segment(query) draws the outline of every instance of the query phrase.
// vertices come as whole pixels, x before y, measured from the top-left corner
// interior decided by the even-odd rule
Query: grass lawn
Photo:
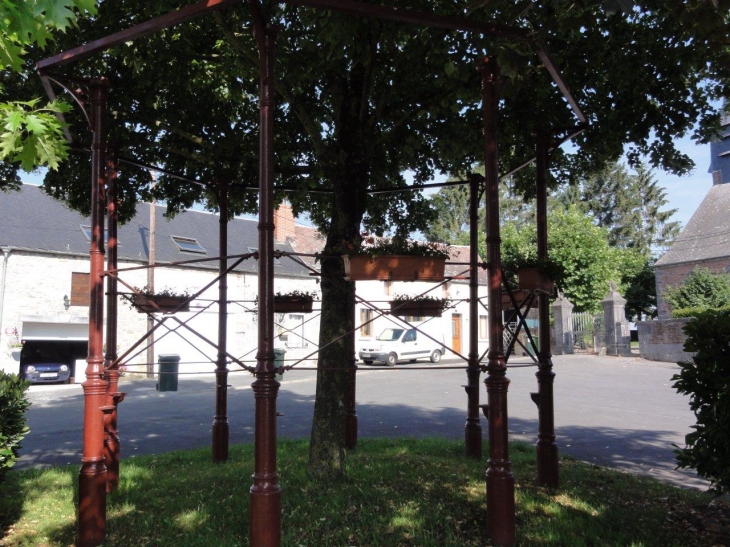
[[[489,545],[486,534],[485,473],[487,462],[464,459],[462,443],[442,440],[364,439],[348,456],[348,481],[319,487],[308,480],[306,473],[308,445],[305,441],[279,441],[279,466],[282,501],[283,547],[346,547],[405,546],[436,547]],[[709,496],[563,458],[561,465],[561,488],[554,492],[534,486],[534,447],[517,443],[510,445],[516,484],[518,546],[730,546],[730,503]],[[212,464],[209,449],[122,460],[120,489],[108,498],[108,538],[104,546],[248,546],[248,495],[253,471],[252,445],[233,446],[229,463]],[[0,525],[2,546],[68,546],[74,544],[74,499],[78,467],[12,472],[0,486]]]

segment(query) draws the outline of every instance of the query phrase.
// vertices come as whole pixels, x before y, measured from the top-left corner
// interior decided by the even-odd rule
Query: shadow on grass
[[[21,517],[24,495],[20,482],[20,476],[16,473],[9,473],[5,476],[0,478],[0,537],[5,536],[9,528]]]
[[[486,529],[484,462],[464,459],[462,443],[435,439],[394,439],[362,440],[357,450],[348,455],[348,480],[323,485],[311,483],[305,474],[309,447],[305,441],[281,441],[278,452],[282,508],[282,546],[449,547],[489,544]],[[251,445],[233,446],[229,463],[212,464],[209,449],[124,460],[120,490],[108,498],[108,537],[105,546],[248,546],[249,490],[253,468]],[[513,444],[511,452],[516,483],[518,545],[591,546],[685,546],[708,545],[707,538],[667,525],[667,513],[690,513],[690,504],[709,501],[696,493],[682,491],[567,459],[561,466],[563,488],[556,492],[534,487],[534,448],[523,444]],[[51,520],[46,508],[59,507],[73,513],[73,486],[77,473],[64,469],[45,479],[46,472],[23,475],[18,503],[26,506],[21,517],[16,509],[15,529],[2,545],[69,545],[73,540],[73,514],[62,516],[33,533],[34,523]],[[43,501],[45,508],[30,502],[30,498]]]

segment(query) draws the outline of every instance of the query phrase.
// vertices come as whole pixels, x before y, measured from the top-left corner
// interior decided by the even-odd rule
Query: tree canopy
[[[548,238],[550,256],[558,259],[560,289],[571,299],[581,292],[570,284],[585,282],[583,278],[563,274],[573,271],[579,263],[561,262],[577,244],[585,244],[591,247],[584,252],[588,256],[597,251],[596,242],[615,248],[611,279],[619,282],[627,300],[626,315],[629,320],[656,315],[656,293],[653,269],[653,251],[669,242],[679,230],[679,223],[671,220],[674,210],[664,211],[660,208],[666,204],[665,191],[655,180],[651,171],[640,165],[635,174],[630,174],[623,165],[614,162],[595,174],[576,178],[580,181],[577,185],[563,185],[548,199],[552,222],[561,225],[559,212],[571,217],[583,215],[584,219],[574,224],[573,228],[590,231],[595,237],[563,237],[550,229]],[[507,265],[515,269],[518,264],[536,260],[536,233],[535,202],[515,194],[513,180],[509,177],[500,186],[500,213],[503,230],[503,257]],[[454,244],[469,244],[468,191],[464,186],[446,186],[430,198],[437,212],[436,219],[424,232],[427,238],[434,241],[440,238]],[[579,310],[596,310],[608,287],[603,276],[588,275],[598,286],[587,291],[592,297],[580,296]],[[485,253],[483,231],[480,227],[481,253]],[[480,226],[483,226],[484,208],[480,205]],[[592,231],[597,226],[602,230]]]
[[[557,286],[574,305],[576,311],[600,311],[600,301],[607,294],[611,280],[619,282],[624,274],[624,269],[636,269],[635,257],[624,250],[609,246],[607,230],[596,225],[573,206],[567,210],[552,211],[548,215],[548,228],[550,240],[550,262],[554,265],[552,273]],[[516,272],[520,266],[537,261],[536,231],[534,226],[527,225],[520,227],[513,221],[505,225],[502,232],[502,254],[504,267],[507,272]]]
[[[26,91],[18,83],[23,81],[24,77],[16,77],[11,84],[6,76],[0,83],[0,100],[13,99],[0,104],[0,148],[1,172],[0,189],[7,187],[16,187],[19,181],[16,174],[18,163],[24,171],[31,171],[38,166],[44,165],[54,169],[58,168],[59,162],[67,158],[68,146],[63,135],[61,123],[55,114],[69,111],[68,105],[60,100],[43,104],[40,98],[30,96],[20,97]],[[53,41],[53,30],[63,31],[72,26],[78,14],[93,14],[96,10],[96,0],[7,0],[0,4],[0,71],[13,71],[18,75],[23,72],[23,57],[26,46],[34,45],[43,50]]]
[[[391,230],[400,236],[429,225],[435,213],[418,194],[407,193],[373,196],[369,192],[406,186],[404,171],[412,172],[416,186],[441,172],[464,172],[483,157],[481,97],[477,62],[487,55],[495,56],[501,68],[499,127],[500,168],[503,173],[532,156],[532,131],[540,127],[565,133],[576,121],[529,43],[360,18],[323,10],[265,3],[265,16],[280,28],[277,42],[276,185],[295,190],[286,194],[297,212],[306,211],[327,237],[325,255],[332,255],[345,243],[358,241],[362,227],[376,234]],[[573,150],[554,153],[552,184],[573,179],[619,157],[628,145],[631,159],[643,153],[651,164],[679,174],[688,171],[692,163],[674,147],[673,139],[688,132],[696,119],[703,122],[699,137],[708,138],[720,120],[711,99],[730,95],[727,37],[730,0],[704,1],[637,2],[625,12],[606,10],[604,3],[586,0],[576,2],[476,1],[470,13],[454,1],[407,0],[397,7],[472,18],[527,29],[545,43],[591,122]],[[232,213],[256,209],[256,198],[244,188],[257,185],[257,54],[248,10],[243,3],[214,16],[201,18],[116,48],[66,69],[76,76],[108,77],[111,81],[109,134],[122,157],[164,165],[168,170],[202,182],[205,187],[162,175],[154,191],[173,213],[201,199],[216,208],[216,184],[224,179],[232,184]],[[343,335],[352,330],[352,283],[343,280],[340,259],[322,259],[323,305],[320,340],[343,339],[321,351],[312,445],[312,473],[331,477],[343,474],[344,368],[352,359]],[[179,0],[101,2],[98,15],[65,34],[56,44],[59,51],[119,30],[190,2]],[[86,209],[88,180],[81,167],[64,173],[73,179],[51,174],[46,185],[53,194]],[[124,199],[134,203],[149,191],[147,172],[123,164]],[[76,134],[89,141],[83,118],[68,116]],[[515,178],[522,193],[532,191],[532,176]],[[80,166],[88,161],[83,151],[74,160]]]
[[[707,268],[697,267],[690,272],[681,285],[672,287],[667,287],[663,295],[667,303],[675,310],[690,308],[698,309],[721,308],[730,305],[730,274],[713,272]]]
[[[677,210],[661,210],[667,203],[666,190],[658,185],[653,173],[643,162],[638,165],[635,174],[630,174],[622,163],[610,163],[598,172],[581,178],[577,186],[562,186],[556,200],[566,205],[574,205],[594,219],[598,225],[607,228],[609,232],[609,241],[612,246],[634,249],[648,256],[662,249],[666,249],[680,232],[681,226],[679,222],[670,220]]]

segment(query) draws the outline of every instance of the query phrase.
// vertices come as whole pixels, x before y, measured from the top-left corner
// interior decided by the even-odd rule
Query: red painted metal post
[[[259,310],[258,314],[259,334],[257,360],[255,372],[256,379],[252,384],[255,400],[255,435],[253,484],[250,490],[250,543],[252,547],[279,547],[281,540],[281,492],[278,482],[276,452],[276,402],[279,386],[275,378],[274,345],[274,312],[273,308],[274,280],[273,253],[274,249],[273,192],[274,159],[273,154],[273,137],[275,102],[274,91],[274,50],[277,33],[274,29],[264,26],[260,19],[255,29],[260,51],[260,151],[259,230]]]
[[[105,116],[108,82],[104,79],[91,80],[89,87],[93,138],[92,145],[91,227],[90,270],[89,342],[86,375],[87,379],[82,385],[84,393],[84,420],[82,465],[79,477],[79,495],[77,541],[78,547],[93,547],[102,543],[106,530],[106,468],[104,464],[104,416],[101,409],[105,404],[107,383],[104,379],[103,342],[103,327],[104,287],[102,273],[104,269],[104,218]]]
[[[118,391],[118,384],[120,373],[117,367],[112,365],[117,357],[117,322],[118,300],[117,289],[118,285],[116,276],[112,275],[106,277],[107,289],[107,296],[106,301],[107,315],[105,365],[105,376],[108,382],[105,399],[106,406],[112,408],[105,422],[104,449],[105,464],[107,471],[107,493],[118,489],[119,477],[120,444],[117,426],[118,420],[117,406],[124,398],[125,394]],[[108,234],[107,257],[107,270],[114,270],[118,267],[117,238],[118,215],[117,204],[117,164],[115,155],[108,158],[106,175],[107,181],[106,197]]]
[[[536,375],[538,383],[537,403],[538,407],[539,425],[537,448],[537,481],[539,485],[556,488],[559,484],[559,473],[558,450],[555,434],[553,389],[554,377],[550,340],[549,295],[540,292],[538,296],[539,338],[539,369]],[[548,260],[547,195],[548,143],[545,131],[538,131],[536,144],[537,194],[536,214],[537,218],[537,254],[539,259]]]
[[[501,297],[502,274],[501,270],[499,200],[499,183],[497,149],[497,114],[498,106],[497,81],[499,77],[498,67],[494,59],[488,57],[480,66],[481,72],[484,121],[486,197],[486,239],[489,269],[488,303],[489,345],[486,386],[488,398],[489,444],[490,456],[487,474],[487,509],[488,533],[494,545],[513,546],[515,537],[515,517],[514,480],[508,453],[508,427],[507,396],[509,381],[507,377],[503,346],[503,331]]]
[[[478,338],[479,319],[478,298],[479,281],[478,258],[478,216],[479,184],[477,176],[470,175],[469,179],[470,197],[470,278],[469,285],[470,289],[469,312],[470,321],[469,328],[469,348],[466,389],[468,400],[467,420],[465,426],[465,456],[469,458],[482,459],[482,429],[480,421],[479,397],[479,382],[480,376]]]
[[[225,181],[218,184],[218,197],[220,218],[219,223],[219,282],[218,345],[216,376],[216,393],[215,412],[212,430],[212,458],[214,462],[222,462],[227,461],[229,453],[229,425],[227,417],[227,381],[228,377],[227,360],[227,282],[228,228],[228,186]]]
[[[350,360],[348,368],[348,387],[345,400],[346,408],[345,439],[345,448],[350,449],[356,448],[358,436],[358,419],[356,409],[356,386],[357,366],[355,360],[356,355],[355,336],[354,331],[349,334],[348,340],[350,352]],[[357,325],[355,298],[355,294],[353,291],[351,300],[352,324]]]

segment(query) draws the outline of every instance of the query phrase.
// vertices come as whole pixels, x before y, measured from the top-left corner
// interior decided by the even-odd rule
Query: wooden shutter
[[[70,306],[89,306],[90,301],[89,284],[90,274],[86,273],[72,272],[72,283],[70,301]]]

